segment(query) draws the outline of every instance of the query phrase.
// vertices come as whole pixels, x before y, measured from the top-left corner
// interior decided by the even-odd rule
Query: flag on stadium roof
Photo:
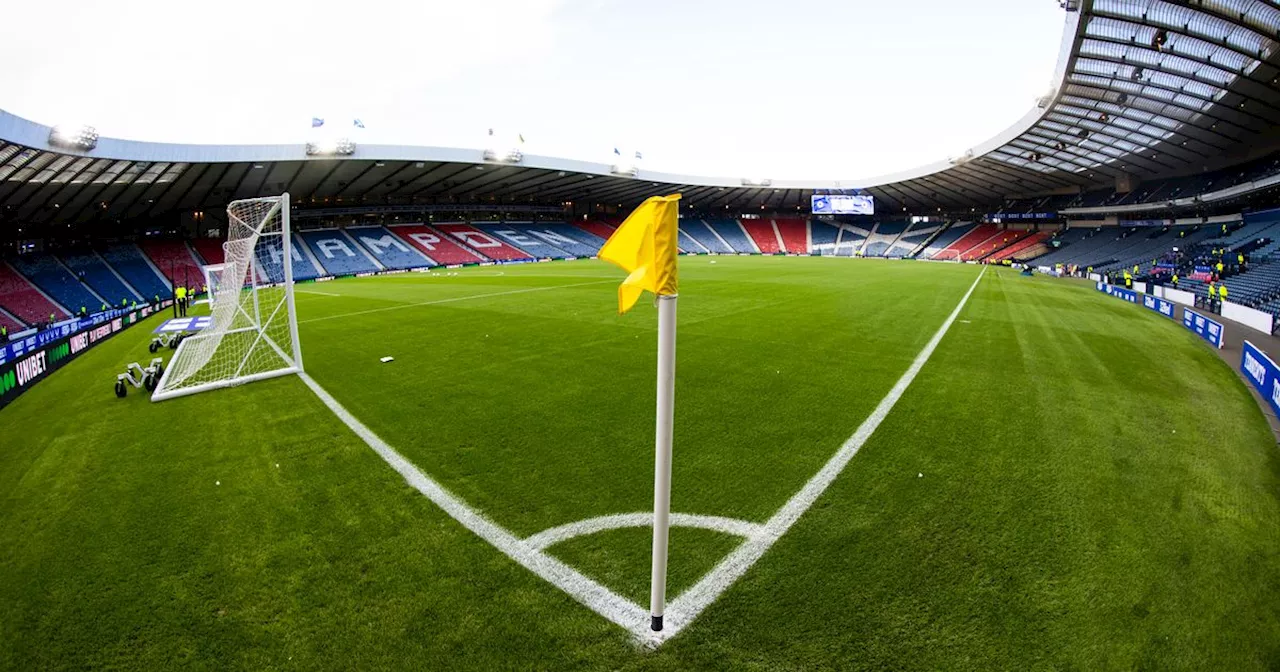
[[[635,159],[640,160],[642,159],[642,155],[640,151],[636,151],[635,154]]]
[[[524,136],[522,134],[518,134],[518,139],[521,144],[524,144],[525,142]]]
[[[613,150],[614,155],[621,156],[621,153],[617,147],[614,147]]]
[[[364,129],[365,128],[365,124],[358,118],[353,120],[353,125],[358,128]]]
[[[311,118],[311,127],[314,128],[320,127],[324,125],[324,119],[316,117]]]

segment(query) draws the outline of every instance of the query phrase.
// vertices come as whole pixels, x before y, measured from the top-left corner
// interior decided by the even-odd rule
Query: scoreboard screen
[[[811,210],[813,214],[839,214],[870,215],[874,214],[874,198],[869,195],[824,194],[811,196]]]

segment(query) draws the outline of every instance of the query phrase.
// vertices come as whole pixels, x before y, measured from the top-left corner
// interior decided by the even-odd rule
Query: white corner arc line
[[[423,306],[443,304],[461,301],[476,299],[520,294],[600,284],[619,281],[614,279],[558,285],[528,288],[446,298],[414,303],[408,303],[340,314],[319,317],[303,320],[299,320],[299,324],[309,323],[403,309]]]
[[[541,550],[570,539],[610,530],[633,527],[652,527],[654,518],[653,512],[639,512],[635,513],[607,515],[578,521],[544,530],[524,539],[524,543],[537,550]],[[750,538],[763,532],[764,528],[761,524],[743,520],[716,516],[679,513],[671,513],[670,524],[675,527],[687,527],[698,528]]]
[[[676,635],[694,619],[726,589],[746,572],[812,505],[830,485],[875,431],[914,380],[960,313],[985,273],[985,266],[952,312],[905,372],[868,417],[822,468],[765,523],[761,534],[750,537],[693,586],[671,603],[666,614],[666,627],[659,633],[647,632],[645,636],[650,643],[656,646]]]

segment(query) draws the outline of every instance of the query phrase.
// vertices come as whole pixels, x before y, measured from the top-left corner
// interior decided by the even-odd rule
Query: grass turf
[[[883,668],[1264,668],[1280,664],[1280,464],[1261,413],[1234,374],[1179,324],[1079,286],[990,272],[919,378],[835,484],[781,541],[682,634],[656,652],[638,651],[621,631],[494,551],[413,491],[295,380],[281,379],[154,405],[135,394],[120,402],[108,390],[116,367],[145,357],[145,326],[118,336],[67,365],[0,413],[0,667],[235,668]],[[382,277],[300,286],[299,306],[306,367],[339,401],[429,475],[518,535],[600,515],[647,510],[651,500],[654,314],[650,307],[614,316],[616,272],[600,263],[573,262]],[[872,260],[721,257],[682,259],[673,510],[762,521],[800,487],[879,402],[973,281],[976,267]],[[647,530],[629,529],[564,541],[550,551],[643,605],[647,587]],[[673,532],[672,594],[696,579],[734,543],[733,537],[695,530]]]

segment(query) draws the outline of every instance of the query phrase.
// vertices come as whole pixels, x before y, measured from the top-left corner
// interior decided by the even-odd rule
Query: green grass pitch
[[[328,410],[297,377],[289,377],[152,404],[138,390],[118,401],[110,384],[126,362],[144,362],[153,319],[88,351],[0,412],[0,669],[477,669],[1274,669],[1280,665],[1280,457],[1260,410],[1231,369],[1178,323],[1073,283],[990,269],[918,377],[848,467],[785,536],[681,633],[654,651],[479,539],[411,487]],[[617,269],[582,260],[302,284],[297,295],[305,367],[343,406],[427,474],[494,521],[521,537],[586,518],[651,510],[656,313],[646,300],[627,316],[615,315]],[[764,522],[813,475],[879,403],[979,276],[978,266],[826,258],[682,258],[672,511]],[[649,528],[625,528],[574,538],[549,548],[551,554],[637,603],[647,605]],[[741,541],[721,532],[676,527],[672,533],[669,596],[693,584]]]

